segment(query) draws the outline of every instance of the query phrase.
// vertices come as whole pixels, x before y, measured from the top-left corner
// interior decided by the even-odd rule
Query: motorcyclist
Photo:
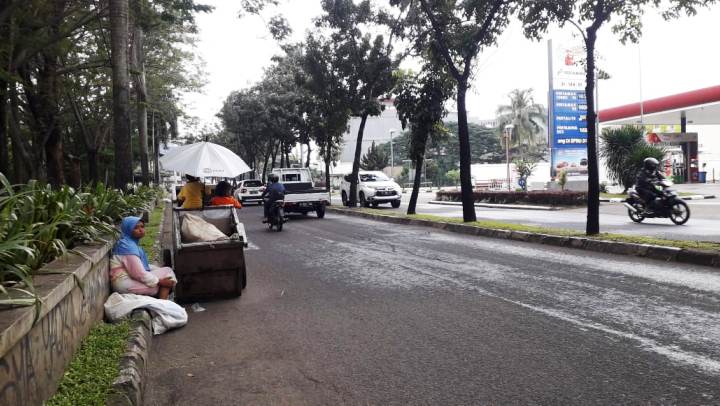
[[[644,158],[642,169],[637,173],[635,190],[646,203],[645,215],[651,215],[659,209],[659,198],[662,194],[656,187],[656,185],[666,178],[658,171],[659,161],[653,157]]]
[[[274,203],[279,200],[284,200],[285,188],[283,184],[279,182],[279,177],[275,174],[270,174],[268,177],[268,184],[267,188],[263,191],[262,196],[264,199],[264,217],[263,222],[267,222],[270,214],[270,210]]]

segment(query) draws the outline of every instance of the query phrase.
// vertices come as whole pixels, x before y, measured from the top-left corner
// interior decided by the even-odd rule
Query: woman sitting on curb
[[[145,234],[144,222],[138,217],[125,217],[121,224],[122,239],[118,240],[113,249],[110,264],[110,277],[112,290],[119,293],[128,293],[152,296],[162,299],[167,299],[177,280],[171,268],[151,266],[144,251],[139,245],[139,241]]]

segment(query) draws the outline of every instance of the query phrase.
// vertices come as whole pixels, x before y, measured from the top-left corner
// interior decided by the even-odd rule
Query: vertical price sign
[[[585,95],[585,86],[584,69],[577,61],[577,57],[582,57],[583,51],[582,47],[571,47],[561,43],[554,47],[549,41],[549,76],[550,82],[549,109],[551,161],[551,177],[555,178],[563,172],[575,179],[586,179],[588,174],[587,145],[587,103]]]

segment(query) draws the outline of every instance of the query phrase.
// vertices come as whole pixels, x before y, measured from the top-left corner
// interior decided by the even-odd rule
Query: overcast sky
[[[641,97],[648,99],[720,84],[720,55],[717,44],[720,33],[720,4],[709,10],[702,9],[698,16],[666,22],[651,10],[643,17],[644,29],[640,44],[622,45],[606,26],[600,33],[597,48],[602,57],[599,65],[613,77],[599,83],[599,103],[601,109],[639,101]],[[216,7],[214,13],[198,16],[197,21],[200,31],[197,52],[206,64],[207,86],[202,94],[192,93],[184,96],[190,114],[198,117],[200,127],[218,122],[215,116],[229,92],[250,86],[262,78],[263,68],[270,64],[270,58],[281,51],[269,35],[262,20],[256,17],[238,18],[239,0],[204,0]],[[481,118],[493,118],[497,105],[506,103],[508,92],[515,88],[533,88],[538,102],[546,104],[548,85],[546,40],[535,43],[524,38],[518,25],[513,25],[504,33],[497,47],[485,50],[478,60],[475,81],[468,97],[468,107],[470,115]],[[321,13],[320,0],[289,0],[279,10],[288,18],[294,30],[296,39],[302,39],[306,30],[312,27],[311,19]],[[571,38],[574,28],[569,27],[562,29],[554,28],[546,37],[555,40]]]

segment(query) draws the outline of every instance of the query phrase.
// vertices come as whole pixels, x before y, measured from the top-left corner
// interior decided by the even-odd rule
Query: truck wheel
[[[322,219],[325,215],[325,206],[321,204],[322,205],[317,206],[316,211],[317,217]]]
[[[392,207],[395,208],[399,208],[401,204],[401,201],[399,200],[393,200],[391,203]]]
[[[348,200],[347,195],[345,191],[342,191],[341,195],[342,205],[344,206],[348,206]]]

